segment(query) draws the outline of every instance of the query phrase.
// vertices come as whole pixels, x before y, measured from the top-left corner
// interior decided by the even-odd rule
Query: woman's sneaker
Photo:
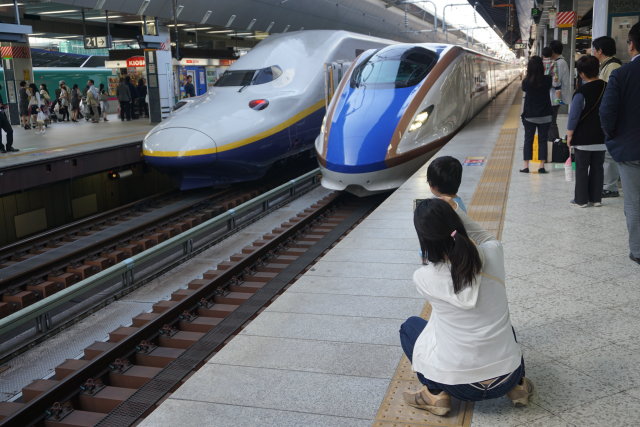
[[[532,382],[526,377],[522,377],[521,381],[507,393],[507,397],[511,400],[514,406],[527,406],[532,395],[534,390],[534,386]]]
[[[404,392],[403,395],[404,401],[410,406],[427,411],[435,415],[442,416],[446,415],[451,409],[451,399],[449,394],[443,391],[437,394],[432,394],[425,385],[418,391],[413,393],[409,392]]]

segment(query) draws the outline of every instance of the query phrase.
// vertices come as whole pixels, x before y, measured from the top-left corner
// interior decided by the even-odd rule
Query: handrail
[[[319,168],[307,173],[263,194],[198,225],[151,248],[97,273],[61,291],[54,294],[0,320],[0,337],[30,321],[45,315],[53,309],[109,281],[119,277],[133,270],[135,266],[160,257],[169,251],[177,249],[194,237],[202,233],[223,225],[262,204],[267,203],[273,198],[280,196],[285,192],[293,189],[299,184],[315,178],[319,173]]]

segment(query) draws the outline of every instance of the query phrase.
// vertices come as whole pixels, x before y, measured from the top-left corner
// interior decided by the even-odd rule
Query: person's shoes
[[[593,202],[592,205],[594,207],[601,207],[603,206],[601,202]]]
[[[588,203],[582,204],[577,203],[575,200],[571,200],[570,203],[577,206],[577,207],[584,208],[588,207],[589,206]]]
[[[529,173],[529,168],[523,168],[525,169],[520,169],[519,172],[524,173]]]
[[[0,153],[5,153],[7,152],[5,148],[4,147],[3,145],[1,148],[0,146]]]
[[[106,117],[104,120],[105,122],[109,121]]]
[[[420,409],[425,410],[435,415],[442,416],[446,415],[451,409],[451,399],[448,393],[442,391],[438,394],[432,394],[425,385],[421,389],[416,392],[403,392],[403,398],[406,403],[411,406]]]
[[[539,174],[544,174],[549,173],[544,169],[546,168],[539,168],[538,171]]]
[[[630,259],[635,262],[639,264],[640,264],[640,258],[636,257],[634,257],[630,252],[629,257]]]
[[[602,196],[604,198],[608,198],[619,197],[619,193],[618,191],[604,190],[603,189]]]
[[[515,386],[507,393],[507,397],[511,400],[514,406],[526,406],[529,404],[529,400],[532,395],[534,390],[534,386],[532,382],[526,377],[522,377],[520,383]]]
[[[21,150],[11,147],[9,148],[8,149],[7,147],[6,152],[17,152]]]

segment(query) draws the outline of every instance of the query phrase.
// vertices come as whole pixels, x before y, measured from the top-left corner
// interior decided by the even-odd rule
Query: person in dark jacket
[[[136,111],[136,104],[138,96],[138,94],[135,85],[132,83],[130,75],[125,77],[125,82],[127,86],[129,89],[131,97],[130,105],[129,109],[131,118],[133,119],[137,119],[138,117]]]
[[[116,91],[116,95],[120,105],[120,117],[122,121],[126,120],[131,122],[131,99],[132,99],[130,90],[124,78],[120,78],[120,83]]]
[[[191,75],[187,75],[186,80],[186,82],[184,86],[185,96],[186,98],[195,97],[196,95],[195,88],[192,81],[192,77]]]
[[[640,23],[636,23],[631,28],[628,34],[627,46],[631,58],[631,62],[613,71],[610,76],[608,85],[605,91],[599,112],[607,148],[612,157],[617,163],[621,178],[624,197],[624,210],[629,235],[630,257],[636,263],[640,264],[640,101],[640,45]]]
[[[0,129],[4,130],[6,134],[6,149],[2,142],[2,132],[0,132],[0,153],[14,152],[18,152],[19,150],[13,147],[13,130],[11,125],[6,115],[5,111],[8,107],[4,102],[1,94],[2,90],[2,86],[0,86]]]
[[[552,86],[552,75],[544,75],[544,65],[541,57],[537,56],[532,56],[528,62],[526,75],[522,83],[522,89],[525,93],[525,97],[522,118],[525,133],[523,153],[524,167],[520,172],[529,173],[529,163],[532,158],[534,137],[537,129],[538,133],[538,159],[541,165],[537,173],[547,173],[544,167],[547,156],[547,138],[552,119],[553,113],[549,93]]]
[[[138,96],[137,100],[138,104],[138,115],[141,117],[149,117],[149,112],[148,105],[146,100],[148,92],[145,78],[140,78],[138,82],[137,90]]]
[[[600,103],[606,87],[606,83],[598,77],[599,73],[599,61],[595,56],[585,55],[576,62],[576,70],[583,83],[574,94],[569,110],[569,118],[567,126],[567,145],[574,148],[576,168],[575,191],[575,196],[571,203],[583,208],[592,205],[596,207],[602,206],[602,188],[604,177],[604,163],[605,153],[604,134],[601,129],[600,120],[598,113]]]

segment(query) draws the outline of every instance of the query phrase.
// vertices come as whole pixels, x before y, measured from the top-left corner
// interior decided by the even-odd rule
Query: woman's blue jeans
[[[437,392],[444,390],[452,396],[463,401],[477,401],[496,398],[503,396],[520,382],[521,378],[525,376],[525,370],[524,359],[522,359],[521,365],[512,373],[501,376],[497,378],[489,384],[476,383],[451,385],[438,383],[425,378],[421,373],[417,372],[417,376],[420,382],[427,387],[432,392]],[[400,337],[401,345],[406,356],[411,361],[416,340],[427,324],[427,321],[419,317],[413,316],[405,321],[401,326],[400,331]]]

